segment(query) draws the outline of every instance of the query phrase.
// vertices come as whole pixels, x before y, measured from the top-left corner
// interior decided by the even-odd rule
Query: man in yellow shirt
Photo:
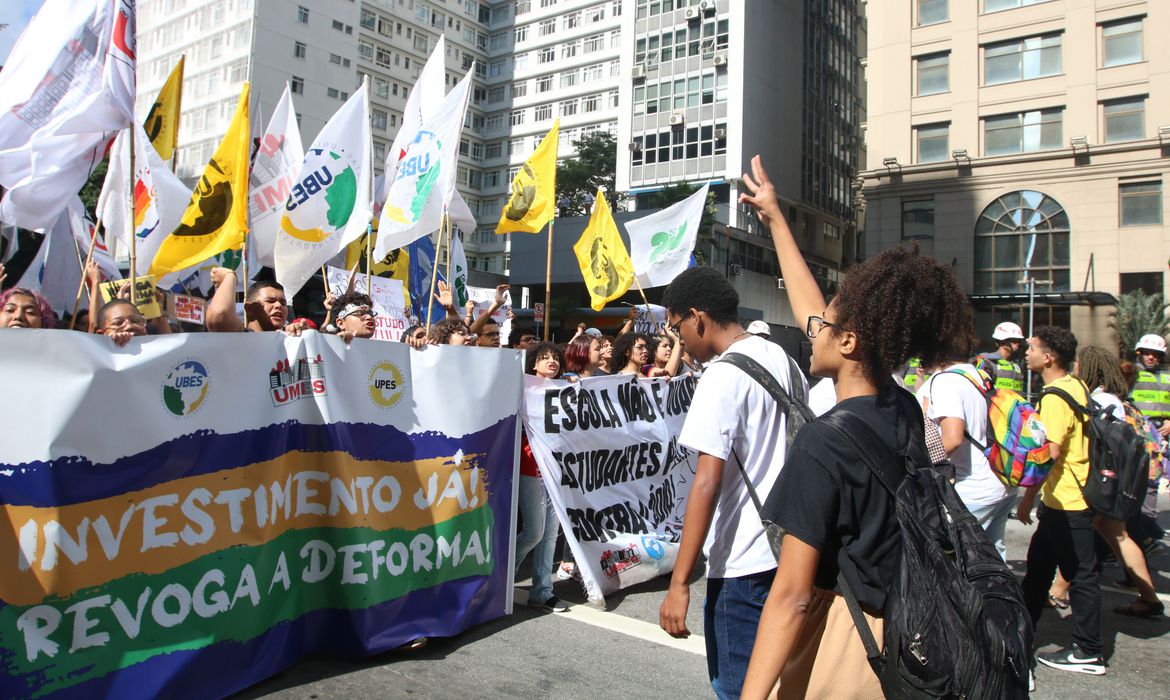
[[[1023,588],[1024,597],[1034,624],[1038,624],[1057,568],[1071,584],[1069,596],[1073,615],[1073,639],[1070,645],[1056,651],[1037,653],[1037,661],[1053,668],[1095,675],[1104,675],[1106,671],[1100,636],[1100,613],[1101,601],[1091,513],[1080,489],[1088,476],[1089,446],[1084,419],[1058,395],[1042,394],[1038,409],[1055,463],[1048,477],[1041,485],[1027,489],[1017,511],[1018,520],[1031,525],[1031,512],[1037,492],[1041,493],[1041,505],[1038,512],[1039,521],[1028,550]],[[1076,357],[1077,340],[1069,330],[1048,326],[1036,328],[1025,353],[1026,367],[1041,376],[1045,387],[1063,389],[1082,406],[1087,404],[1088,396],[1084,384],[1069,374]]]

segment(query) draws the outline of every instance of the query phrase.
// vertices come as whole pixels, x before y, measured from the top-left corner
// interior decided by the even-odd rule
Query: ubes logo
[[[191,358],[182,362],[171,369],[164,378],[162,386],[162,397],[164,405],[174,416],[184,417],[194,414],[204,403],[210,386],[208,372],[203,364]]]
[[[405,384],[404,378],[399,368],[394,364],[388,361],[383,361],[373,367],[368,377],[369,391],[370,397],[374,404],[380,407],[389,408],[395,405],[404,396]]]
[[[442,170],[441,158],[443,147],[442,143],[432,131],[421,131],[408,146],[399,163],[397,174],[386,201],[384,212],[390,221],[400,224],[413,224],[418,221]]]
[[[357,164],[346,151],[339,152],[312,148],[305,160],[299,182],[293,186],[286,204],[286,210],[281,220],[281,228],[289,236],[308,243],[319,243],[327,239],[346,226],[355,207],[357,198]]]

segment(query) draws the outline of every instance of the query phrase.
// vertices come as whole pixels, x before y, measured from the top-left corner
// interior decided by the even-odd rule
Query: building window
[[[902,240],[929,240],[934,238],[935,205],[933,199],[902,201]]]
[[[984,118],[984,145],[985,154],[990,156],[1055,149],[1062,146],[1062,123],[1063,109],[1051,109]]]
[[[305,44],[300,42],[294,42],[294,57],[298,59],[305,60],[307,53],[307,48]]]
[[[527,93],[527,88],[528,84],[527,81],[512,83],[511,90],[511,94],[513,98],[524,97]]]
[[[975,267],[974,294],[1009,294],[1022,292],[1021,282],[1026,268],[1039,283],[1038,288],[1056,292],[1070,290],[1070,230],[1068,217],[1061,204],[1037,191],[1015,191],[1002,196],[987,206],[979,216],[975,229]],[[1032,249],[1031,261],[1028,260],[1028,249]],[[1036,243],[1032,248],[1033,235]]]
[[[551,119],[552,117],[552,104],[538,105],[535,110],[535,121],[539,122]]]
[[[578,104],[578,99],[569,99],[561,102],[559,106],[559,114],[563,117],[577,114]]]
[[[538,26],[538,36],[544,36],[555,33],[556,19],[547,19],[541,21]]]
[[[382,110],[371,110],[371,120],[373,129],[384,130],[387,128],[388,120],[388,114]]]
[[[949,123],[924,125],[915,128],[918,153],[917,162],[921,163],[940,162],[948,160],[949,156]]]
[[[376,23],[377,19],[375,14],[368,10],[362,9],[360,13],[360,26],[367,29],[374,30],[376,27]]]
[[[367,61],[373,61],[374,57],[374,49],[373,45],[362,42],[359,45],[359,57]]]
[[[1164,284],[1162,271],[1152,272],[1120,273],[1119,293],[1123,295],[1134,292],[1141,291],[1151,296],[1162,297]]]
[[[303,24],[308,24],[309,20],[309,9],[303,6],[298,6],[297,21]]]
[[[948,4],[947,0],[917,0],[917,26],[925,26],[945,22],[949,19],[948,14]]]
[[[1162,182],[1127,182],[1119,184],[1120,213],[1120,227],[1140,226],[1161,225],[1163,220],[1162,213]]]
[[[550,63],[554,61],[556,57],[555,47],[545,47],[538,52],[538,63],[543,64]]]
[[[514,43],[522,43],[528,39],[528,25],[524,25],[515,29],[514,34]]]
[[[553,88],[553,75],[545,75],[537,78],[536,83],[536,92],[539,93],[547,92]]]
[[[915,61],[917,69],[917,94],[921,96],[947,92],[949,88],[948,74],[949,70],[949,52],[917,57]]]
[[[983,0],[983,13],[989,13],[996,12],[1020,7],[1048,2],[1050,0]]]
[[[302,77],[292,76],[290,82],[290,93],[303,94],[304,86],[304,81]]]
[[[1106,143],[1130,141],[1143,139],[1144,133],[1144,117],[1145,97],[1121,99],[1103,103],[1103,111],[1105,138]]]
[[[562,72],[560,79],[560,87],[565,88],[574,86],[577,84],[580,73],[577,69]]]
[[[1102,25],[1101,31],[1102,51],[1102,67],[1108,67],[1140,62],[1143,56],[1142,37],[1142,18]]]
[[[1032,37],[987,45],[984,48],[984,63],[985,85],[993,85],[1054,75],[1061,73],[1061,34]]]
[[[510,125],[515,126],[520,125],[524,123],[524,117],[525,115],[524,110],[517,110],[510,113]]]

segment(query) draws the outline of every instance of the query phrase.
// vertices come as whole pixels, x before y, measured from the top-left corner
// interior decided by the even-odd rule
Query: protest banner
[[[158,302],[155,291],[155,277],[151,275],[136,277],[133,302],[141,314],[149,320],[160,316],[164,313]],[[112,280],[101,283],[100,288],[103,302],[107,303],[116,297],[121,286],[130,281],[126,279]]]
[[[522,389],[520,353],[445,346],[414,350],[401,343],[351,343],[323,334],[178,334],[131,340],[126,349],[112,349],[106,339],[58,330],[29,330],[0,337],[0,379],[21,398],[0,404],[0,422],[27,439],[4,441],[0,455],[0,697],[222,698],[278,672],[308,653],[367,655],[388,651],[420,636],[446,637],[510,612],[519,411]],[[459,401],[451,401],[451,375],[459,375]]]
[[[370,294],[374,306],[375,316],[375,330],[373,339],[377,340],[398,341],[409,323],[406,311],[406,304],[402,281],[395,278],[369,277],[373,292],[367,290],[367,275],[357,271],[354,275],[354,291]],[[329,289],[335,297],[345,293],[350,279],[350,271],[327,265],[327,270]]]
[[[180,294],[169,294],[171,316],[174,320],[199,325],[205,325],[204,315],[206,302],[201,298]]]
[[[686,503],[696,469],[696,456],[677,442],[698,379],[689,374],[669,380],[638,378],[628,375],[587,378],[575,384],[529,376],[525,378],[524,422],[532,451],[591,600],[602,600],[605,595],[671,571],[677,555]]]
[[[664,307],[656,304],[640,304],[635,306],[636,314],[634,323],[633,332],[648,334],[656,334],[662,332],[666,317],[666,311]]]
[[[489,309],[495,298],[496,294],[495,288],[487,288],[467,286],[467,290],[471,301],[475,302],[474,316],[477,319]],[[498,309],[492,315],[492,319],[500,326],[501,341],[506,343],[511,331],[511,320],[508,316],[511,306],[510,290],[505,295],[505,304]]]

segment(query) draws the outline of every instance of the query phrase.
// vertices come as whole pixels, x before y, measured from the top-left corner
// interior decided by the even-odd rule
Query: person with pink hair
[[[40,293],[27,289],[16,287],[0,292],[0,328],[54,328],[56,321],[55,316],[49,303]]]

